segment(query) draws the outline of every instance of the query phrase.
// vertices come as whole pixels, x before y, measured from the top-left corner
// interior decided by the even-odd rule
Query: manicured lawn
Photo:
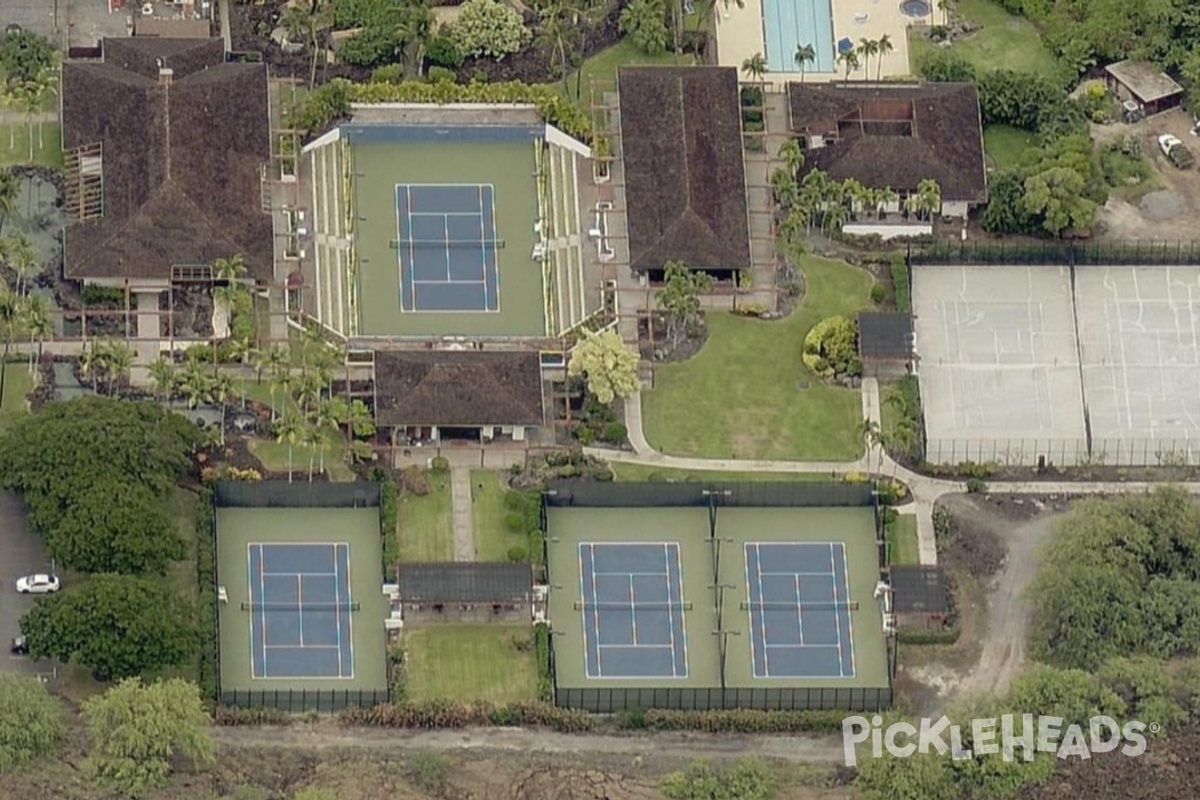
[[[1036,145],[1036,138],[1033,133],[1005,125],[992,125],[984,129],[985,152],[990,166],[1000,170],[1015,169],[1020,163],[1023,155],[1027,149]]]
[[[952,45],[951,49],[972,63],[978,71],[1005,69],[1052,75],[1062,68],[1043,44],[1035,27],[1030,21],[1009,14],[992,0],[958,0],[957,5],[959,16],[984,27],[971,36]],[[910,36],[914,72],[919,52],[936,48],[935,44],[916,34]]]
[[[724,471],[704,471],[667,468],[651,465],[612,463],[610,466],[618,482],[666,480],[704,482],[708,481],[751,482],[825,481],[832,479],[829,474],[802,473],[775,473]]]
[[[408,697],[417,701],[441,698],[502,703],[535,699],[536,693],[536,668],[532,629],[529,625],[456,625],[432,625],[409,630],[403,636],[407,659]],[[518,642],[525,643],[525,650],[518,649]]]
[[[917,529],[917,518],[913,515],[898,515],[894,522],[888,527],[887,535],[891,565],[919,565],[919,547]]]
[[[509,548],[516,546],[528,549],[528,537],[521,533],[509,532],[504,519],[511,511],[505,506],[504,497],[507,490],[501,483],[501,472],[489,470],[471,470],[472,509],[476,557],[478,561],[507,562]]]
[[[289,469],[287,444],[268,439],[249,439],[250,450],[262,463],[267,470],[286,473]],[[343,438],[329,431],[326,435],[329,442],[324,455],[324,466],[334,481],[355,481],[355,475],[343,461],[345,446]],[[320,466],[320,454],[313,449],[297,443],[292,448],[291,472],[308,474],[311,454],[314,474],[318,473]]]
[[[34,376],[30,374],[27,364],[21,363],[10,363],[4,365],[5,381],[3,396],[0,400],[0,429],[10,418],[23,415],[27,413],[26,397],[32,390],[34,386]]]
[[[805,256],[800,260],[807,292],[799,307],[784,321],[766,321],[737,317],[724,313],[708,314],[710,337],[700,352],[688,361],[655,367],[655,388],[642,396],[644,432],[650,444],[664,453],[711,458],[756,458],[801,460],[851,460],[862,454],[862,443],[857,429],[863,415],[858,391],[825,385],[805,368],[800,358],[804,336],[817,321],[836,314],[850,315],[870,306],[869,291],[874,280],[867,272],[833,260]]]
[[[400,560],[410,562],[445,562],[454,560],[452,505],[449,473],[425,472],[431,492],[424,496],[418,496],[406,491],[402,493],[398,503],[398,531]]]
[[[668,52],[658,56],[650,56],[640,51],[627,40],[623,40],[597,53],[584,61],[582,65],[582,78],[580,103],[586,106],[589,96],[590,79],[595,78],[609,83],[605,88],[611,89],[616,77],[618,67],[622,65],[671,65],[690,66],[695,62],[691,54],[682,54],[677,57],[674,53]],[[578,72],[573,70],[568,75],[568,97],[574,100]],[[563,84],[561,80],[551,84],[559,93],[563,93]]]
[[[38,127],[36,122],[33,127],[33,160],[30,159],[30,141],[28,125],[22,122],[0,125],[0,166],[34,163],[59,168],[63,167],[63,158],[61,150],[61,131],[59,123],[42,123],[41,146],[39,146]]]

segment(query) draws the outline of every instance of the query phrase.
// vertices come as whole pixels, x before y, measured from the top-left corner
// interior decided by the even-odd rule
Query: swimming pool
[[[812,44],[817,58],[805,66],[805,72],[834,72],[836,68],[832,19],[831,0],[763,0],[763,29],[768,67],[771,72],[798,72],[794,57],[799,45]]]

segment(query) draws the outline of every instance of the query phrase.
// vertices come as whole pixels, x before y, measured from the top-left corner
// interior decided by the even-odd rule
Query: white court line
[[[339,645],[310,645],[278,644],[276,645],[267,645],[267,649],[299,649],[312,650],[335,649],[340,649]]]
[[[796,606],[798,625],[799,646],[804,646],[803,633],[802,609],[800,580],[800,575],[794,576],[794,586],[796,601]]]
[[[836,566],[834,545],[831,542],[830,549],[831,569],[834,570],[834,576],[833,587],[835,610],[835,628],[837,637],[837,641],[839,672],[844,673],[844,657],[842,645],[841,628],[841,616],[836,606],[838,602],[838,590],[836,576]]]
[[[339,573],[335,572],[328,573],[322,572],[318,573],[312,572],[264,572],[260,573],[265,577],[337,577]]]
[[[341,652],[339,648],[339,677],[354,678],[353,615],[351,613],[348,620],[348,631],[350,642],[350,675],[343,675],[341,671],[342,661]],[[350,558],[349,544],[343,544],[346,554],[346,571],[345,578],[347,598],[349,604],[353,603],[352,592],[352,584],[350,578],[350,571],[351,567]],[[337,587],[339,592],[341,587]]]
[[[462,216],[476,216],[482,219],[484,215],[481,209],[480,211],[468,212],[409,212],[409,217],[422,216],[437,216],[441,217]]]
[[[253,603],[253,571],[251,555],[253,544],[247,543],[247,560],[248,592],[250,596],[250,602]],[[252,680],[261,677],[255,673],[254,665],[253,665],[255,649],[253,641],[254,625],[250,623],[248,632],[249,640],[249,649],[248,651],[251,655],[251,676]],[[264,638],[263,645],[263,649],[264,663],[263,670],[265,673],[265,629],[262,634]]]
[[[260,612],[262,631],[263,665],[262,670],[264,678],[270,674],[267,665],[267,650],[266,598],[265,585],[265,581],[260,571],[260,596],[262,604]],[[259,544],[259,556],[260,570],[264,560],[263,546]]]
[[[336,629],[339,666],[339,677],[341,674],[341,655],[342,635],[341,626],[340,593],[340,587],[335,582],[335,625]],[[332,545],[334,559],[336,564],[339,556],[338,551],[338,545]]]
[[[804,645],[790,644],[767,644],[765,647],[778,650],[786,649],[803,650],[808,650],[808,651],[824,649],[834,649],[839,646],[833,644],[821,645],[808,644]]]
[[[672,601],[671,592],[670,569],[670,550],[668,545],[664,544],[664,559],[665,577],[667,592],[667,606],[669,633],[669,645],[671,649],[672,675],[679,678],[678,666],[675,649],[674,605]]]
[[[636,603],[634,585],[634,579],[630,575],[629,582],[630,600],[629,604],[631,616],[631,628],[633,645],[637,647]]]
[[[765,649],[765,645],[768,641],[765,622],[765,614],[760,608],[760,632],[762,644],[764,645],[763,656],[764,675],[770,676],[769,660]],[[765,602],[765,597],[761,571],[757,576],[757,580],[759,591],[760,604]],[[757,543],[755,546],[755,560],[757,568],[761,568],[761,551]]]
[[[782,575],[804,577],[834,577],[833,571],[815,572],[801,572],[779,571],[763,571],[759,574],[766,576]],[[828,543],[831,545],[834,543]]]
[[[583,633],[583,642],[585,650],[585,671],[592,677],[587,667],[590,660],[591,648],[589,641],[587,619],[587,608],[586,603],[581,603],[581,617]],[[580,597],[586,598],[584,575],[584,559],[583,555],[584,549],[587,545],[581,542],[578,546]],[[597,640],[596,644],[599,648],[599,634],[597,630],[596,635]],[[599,671],[598,666],[599,658],[597,653],[597,674]]]
[[[856,649],[853,645],[854,640],[853,633],[853,615],[847,609],[847,615],[848,635],[850,639],[851,667],[851,675],[842,677],[855,677],[857,674],[856,663]],[[850,599],[849,587],[848,582],[849,578],[848,574],[849,568],[844,543],[838,543],[841,552],[843,573],[842,578],[843,589],[846,589],[847,603]]]
[[[635,644],[631,645],[613,644],[599,646],[605,649],[646,650],[666,649],[670,648],[670,645],[659,645]]]
[[[297,612],[298,620],[299,646],[304,648],[303,625],[303,608],[302,585],[302,578],[298,575],[296,576],[297,586]]]
[[[640,572],[642,571],[630,572],[621,571],[619,572],[595,572],[594,574],[601,576],[640,576],[663,577],[669,577],[670,573],[669,570],[666,572]]]

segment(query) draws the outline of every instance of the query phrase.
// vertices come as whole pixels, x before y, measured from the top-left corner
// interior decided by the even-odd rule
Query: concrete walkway
[[[452,510],[454,549],[454,560],[461,562],[474,561],[476,556],[473,533],[471,470],[467,467],[451,467]]]
[[[905,483],[911,493],[913,501],[897,509],[901,514],[917,516],[920,564],[937,565],[937,553],[932,513],[936,502],[944,495],[966,492],[966,483],[937,479],[915,473],[893,461],[880,446],[867,446],[863,457],[850,462],[812,462],[769,460],[711,459],[670,456],[654,450],[644,437],[639,393],[625,400],[625,422],[633,452],[585,447],[585,453],[611,462],[637,464],[696,471],[708,471],[828,474],[832,477],[853,473],[871,474]],[[1077,495],[1096,495],[1146,492],[1162,484],[1150,482],[1002,482],[988,481],[988,491],[997,494]],[[864,378],[861,389],[864,420],[880,422],[880,394],[877,379]],[[1200,483],[1178,484],[1189,493],[1200,495]]]

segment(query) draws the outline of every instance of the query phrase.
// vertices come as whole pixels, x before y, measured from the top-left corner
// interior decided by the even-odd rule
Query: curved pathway
[[[712,459],[671,456],[656,451],[645,439],[642,421],[640,393],[625,400],[625,420],[632,452],[597,448],[584,448],[587,454],[610,462],[660,466],[685,470],[779,473],[828,473],[833,476],[855,473],[874,474],[899,480],[909,487],[913,501],[898,508],[899,513],[917,515],[920,563],[934,566],[937,558],[932,512],[936,501],[944,495],[966,492],[966,483],[928,477],[911,471],[892,460],[880,445],[868,445],[863,457],[849,462],[815,462],[768,460]],[[1022,482],[988,481],[989,492],[997,494],[1109,494],[1147,491],[1160,483],[1154,482],[1059,482],[1037,481]],[[864,420],[880,423],[880,395],[878,381],[873,378],[864,378],[861,389]],[[1200,483],[1179,484],[1192,494],[1200,494]]]

